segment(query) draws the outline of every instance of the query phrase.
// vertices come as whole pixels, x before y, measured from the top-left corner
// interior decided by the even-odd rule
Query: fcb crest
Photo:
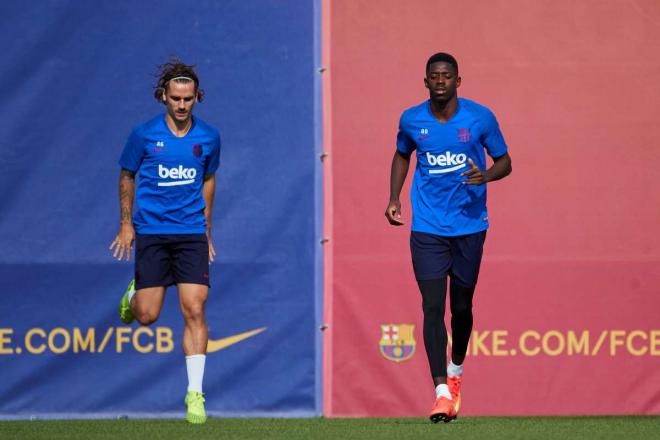
[[[470,141],[471,137],[470,129],[468,128],[461,128],[459,129],[458,130],[458,140],[462,143],[466,143]]]
[[[416,342],[414,338],[414,330],[415,326],[412,324],[388,324],[386,325],[381,325],[381,329],[380,350],[382,355],[387,359],[398,363],[410,359],[413,355],[415,351]]]

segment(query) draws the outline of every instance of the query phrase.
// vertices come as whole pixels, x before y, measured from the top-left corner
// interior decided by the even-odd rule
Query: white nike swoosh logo
[[[451,172],[465,167],[467,165],[464,163],[450,168],[436,169],[431,169],[429,170],[429,174],[439,174]]]
[[[158,186],[177,186],[190,184],[194,182],[194,179],[189,179],[187,180],[172,181],[164,182],[158,182]]]
[[[266,327],[263,327],[256,329],[216,340],[209,339],[207,345],[207,353],[215,352],[223,349],[256,335],[266,330]]]

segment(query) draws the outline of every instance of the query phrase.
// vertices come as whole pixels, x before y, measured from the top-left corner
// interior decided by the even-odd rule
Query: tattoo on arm
[[[131,221],[133,200],[134,196],[135,180],[135,173],[126,169],[122,169],[120,173],[119,191],[120,207],[120,221],[123,223]]]
[[[127,222],[131,220],[131,214],[130,210],[123,206],[121,208],[121,212],[120,219],[122,223]]]
[[[123,178],[128,178],[132,180],[134,180],[135,174],[135,172],[122,168],[120,173],[120,177]]]

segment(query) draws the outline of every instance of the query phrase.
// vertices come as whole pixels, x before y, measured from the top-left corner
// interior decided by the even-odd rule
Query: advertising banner
[[[529,415],[660,414],[660,239],[656,229],[660,223],[659,148],[660,127],[654,115],[660,92],[657,84],[660,10],[656,2],[552,2],[500,1],[492,2],[382,1],[376,10],[367,3],[341,0],[331,2],[329,25],[329,67],[332,77],[332,227],[328,235],[332,248],[326,263],[334,271],[326,293],[326,352],[325,411],[330,416],[419,416],[428,414],[435,397],[423,342],[421,298],[413,274],[409,246],[411,211],[409,189],[415,165],[414,158],[401,198],[405,227],[389,226],[384,216],[389,196],[389,176],[400,114],[429,98],[423,81],[427,59],[436,52],[449,52],[457,58],[462,82],[457,93],[491,108],[498,120],[512,156],[513,174],[501,181],[488,183],[489,229],[474,304],[474,327],[464,367],[461,415]]]
[[[268,1],[236,2],[114,2],[110,3],[58,1],[27,5],[4,5],[0,29],[3,41],[11,42],[0,64],[1,77],[9,83],[0,117],[1,142],[0,275],[3,285],[0,319],[0,418],[47,417],[183,417],[187,369],[181,345],[183,324],[175,287],[169,288],[159,321],[148,327],[120,323],[117,304],[133,274],[132,263],[114,261],[108,248],[119,227],[119,156],[132,128],[165,110],[153,97],[157,66],[175,57],[195,66],[205,97],[194,109],[194,114],[220,130],[222,140],[212,230],[217,257],[210,270],[211,287],[206,312],[210,335],[204,382],[209,415],[265,415],[310,416],[320,415],[320,236],[320,166],[316,136],[315,3],[303,1],[287,2],[287,9]]]

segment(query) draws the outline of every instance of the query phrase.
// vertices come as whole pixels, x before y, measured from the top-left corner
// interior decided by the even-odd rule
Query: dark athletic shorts
[[[135,263],[135,270],[136,290],[152,287],[167,286],[179,283],[190,283],[210,286],[209,277],[208,242],[205,234],[163,235],[156,235],[136,234]]]
[[[486,231],[462,236],[447,237],[412,231],[410,240],[411,252],[415,276],[418,281],[440,279],[448,275],[461,286],[469,288],[476,286],[486,235]]]

